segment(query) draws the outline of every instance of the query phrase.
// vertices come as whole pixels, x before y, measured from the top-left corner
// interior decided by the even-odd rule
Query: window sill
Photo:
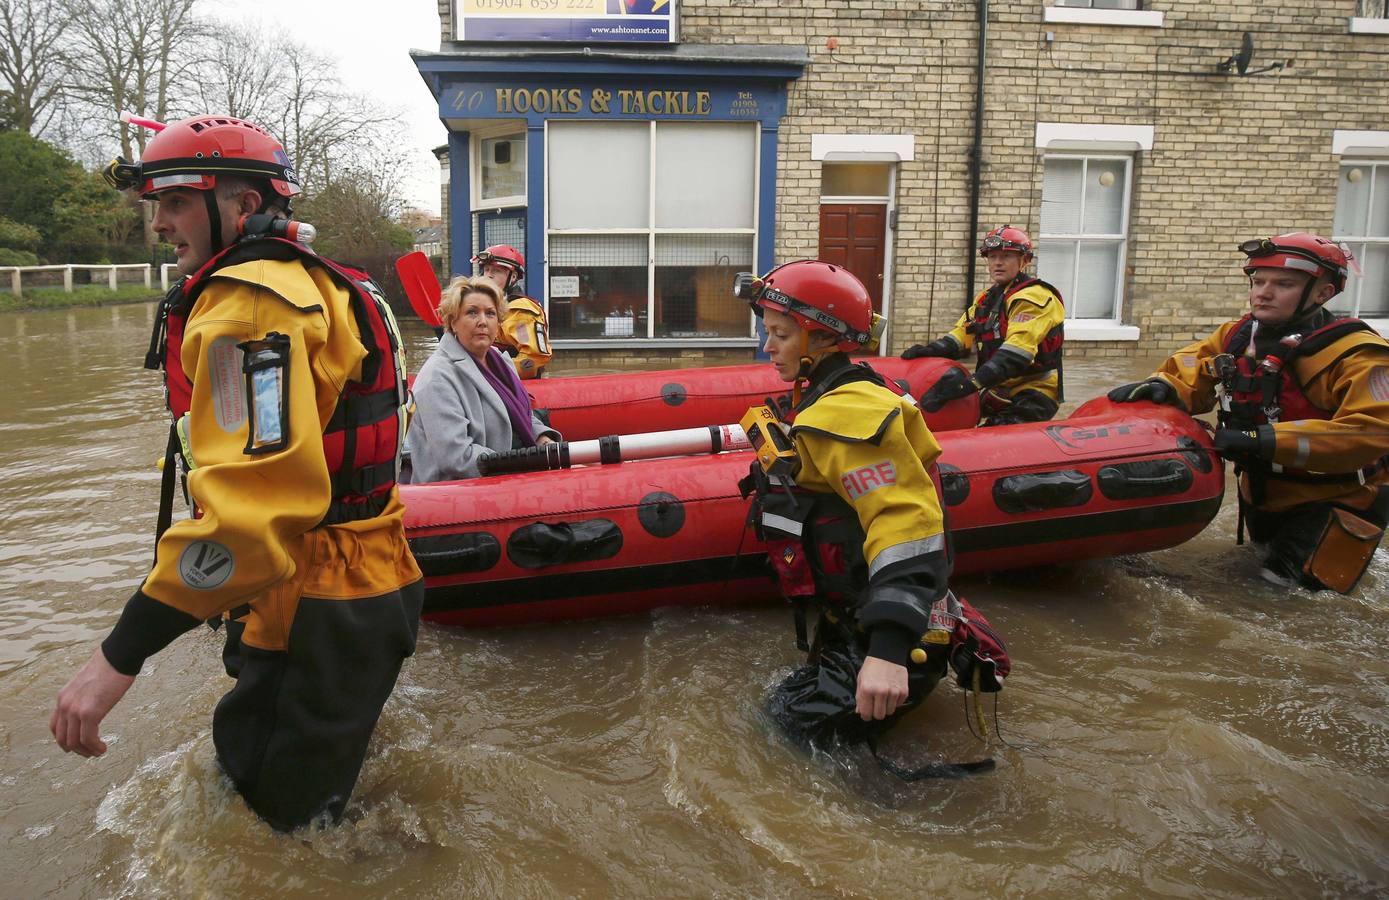
[[[1362,320],[1382,336],[1389,335],[1389,319],[1383,319],[1376,318],[1372,319],[1364,319]]]
[[[1109,320],[1067,320],[1065,324],[1065,340],[1070,341],[1137,341],[1140,337],[1139,327],[1125,325]]]
[[[1355,34],[1384,34],[1389,35],[1389,18],[1351,17],[1349,21],[1349,32]]]
[[[1113,10],[1048,6],[1044,8],[1044,22],[1125,26],[1132,27],[1163,27],[1164,13],[1159,11],[1131,10]]]
[[[755,338],[609,338],[605,339],[552,339],[551,345],[556,351],[569,350],[648,349],[675,348],[746,348],[755,349],[759,343]]]

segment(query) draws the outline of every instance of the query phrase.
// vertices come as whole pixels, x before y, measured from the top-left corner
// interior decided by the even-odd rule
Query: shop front
[[[526,49],[490,46],[413,55],[449,130],[448,244],[452,271],[466,274],[472,254],[492,244],[510,244],[527,258],[526,292],[546,306],[555,349],[752,347],[756,339],[752,316],[730,290],[735,272],[764,270],[773,264],[778,128],[785,111],[787,83],[803,73],[805,50],[780,46]]]

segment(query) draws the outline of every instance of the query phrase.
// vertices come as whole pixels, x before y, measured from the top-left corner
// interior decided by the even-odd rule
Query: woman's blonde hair
[[[468,294],[481,293],[489,297],[496,308],[499,320],[505,313],[507,304],[499,288],[489,277],[480,276],[456,276],[443,292],[438,311],[442,325],[447,330],[451,330],[451,325],[461,313],[463,298]]]

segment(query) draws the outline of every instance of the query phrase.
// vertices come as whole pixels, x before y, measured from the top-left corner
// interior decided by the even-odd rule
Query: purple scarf
[[[506,409],[515,434],[521,438],[522,446],[530,447],[536,445],[536,436],[532,428],[530,398],[509,359],[494,347],[488,347],[485,366],[469,354],[487,381],[501,400]]]

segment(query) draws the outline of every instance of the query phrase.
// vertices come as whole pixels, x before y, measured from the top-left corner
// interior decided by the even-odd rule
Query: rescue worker
[[[900,395],[869,367],[851,363],[847,351],[874,348],[883,326],[862,283],[846,269],[820,261],[803,260],[782,265],[761,279],[741,275],[736,292],[749,301],[766,326],[765,349],[782,380],[794,384],[788,409],[752,409],[744,425],[760,457],[740,486],[745,496],[754,494],[753,519],[767,546],[782,591],[795,608],[798,646],[809,653],[806,664],[774,689],[768,701],[770,714],[797,744],[824,747],[873,739],[923,701],[952,663],[961,684],[982,691],[998,691],[1009,665],[1000,645],[991,653],[955,640],[983,618],[948,590],[950,560],[941,503],[930,473],[941,450],[911,398]],[[822,607],[812,644],[806,641],[806,608],[815,601]]]
[[[501,290],[507,301],[507,306],[496,342],[498,349],[510,356],[522,380],[539,378],[552,356],[548,332],[548,325],[543,307],[538,301],[520,292],[516,286],[525,274],[524,258],[515,248],[505,245],[493,245],[475,255],[472,260],[479,273],[493,280]]]
[[[986,233],[978,253],[986,259],[992,286],[979,294],[948,335],[927,344],[914,345],[902,353],[902,358],[939,357],[961,360],[972,347],[977,353],[977,366],[972,377],[954,368],[922,397],[922,408],[934,412],[948,401],[980,391],[982,425],[987,426],[1051,420],[1057,411],[1062,395],[1061,371],[1065,309],[1058,289],[1023,270],[1033,256],[1033,242],[1024,230],[1005,225]]]
[[[1233,462],[1239,476],[1240,542],[1246,522],[1252,539],[1266,547],[1262,575],[1274,584],[1349,592],[1361,576],[1383,535],[1389,505],[1389,343],[1359,319],[1337,316],[1324,305],[1344,288],[1352,259],[1343,247],[1312,233],[1296,232],[1246,241],[1238,247],[1247,258],[1242,269],[1249,278],[1249,313],[1172,355],[1150,379],[1113,389],[1108,396],[1115,402],[1149,401],[1170,404],[1194,414],[1219,409],[1215,449]]]
[[[220,765],[253,810],[277,830],[291,830],[324,816],[338,820],[353,789],[375,725],[404,660],[414,649],[423,594],[422,576],[406,544],[396,478],[405,402],[402,344],[386,301],[364,273],[348,270],[285,238],[304,231],[287,217],[299,186],[284,147],[262,128],[230,117],[200,116],[168,125],[150,141],[139,164],[117,160],[106,170],[110,182],[158,203],[152,227],[174,249],[182,276],[161,304],[146,366],[163,367],[168,402],[175,421],[166,458],[156,563],[97,650],[60,693],[49,726],[63,750],[94,757],[107,751],[97,729],[148,658],[203,622],[219,616],[228,628],[224,662],[235,683],[213,712],[213,740]],[[185,467],[192,517],[170,525],[177,450]]]

